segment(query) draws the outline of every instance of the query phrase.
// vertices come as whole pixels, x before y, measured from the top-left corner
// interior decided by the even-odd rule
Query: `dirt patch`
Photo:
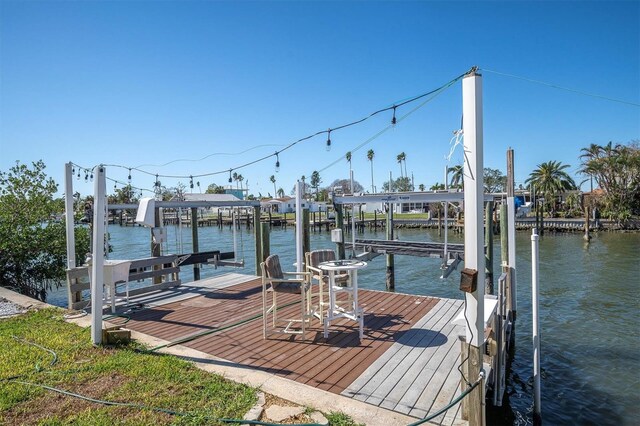
[[[45,394],[17,405],[3,414],[2,423],[8,425],[28,425],[37,424],[46,419],[63,419],[86,410],[98,407],[104,407],[104,405],[94,403],[77,398],[45,390]],[[71,392],[98,399],[110,391],[124,384],[129,379],[117,374],[103,376],[96,380],[75,384],[71,386],[60,385],[58,388]],[[126,410],[121,414],[126,417]]]
[[[265,405],[262,407],[265,409],[273,405],[284,406],[288,406],[299,407],[300,405],[291,402],[270,394],[265,393]],[[280,424],[291,424],[310,423],[314,423],[313,419],[305,414],[303,413],[298,416],[292,417],[284,421],[280,422]],[[270,419],[267,418],[264,410],[263,413],[258,420],[268,422]]]

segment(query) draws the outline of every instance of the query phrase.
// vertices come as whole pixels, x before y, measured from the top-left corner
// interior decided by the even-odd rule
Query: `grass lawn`
[[[90,331],[64,321],[62,317],[64,311],[57,309],[44,309],[0,321],[0,424],[13,425],[35,424],[40,425],[204,425],[229,424],[213,420],[219,418],[241,419],[256,402],[256,389],[198,369],[188,362],[169,355],[140,353],[135,349],[144,349],[136,342],[116,347],[95,347],[90,343]],[[64,395],[35,386],[19,383],[19,381],[45,385],[97,399],[136,404],[189,414],[180,416],[134,407],[108,406]],[[350,418],[339,413],[326,415],[332,425],[355,425]],[[31,346],[27,341],[44,347]]]

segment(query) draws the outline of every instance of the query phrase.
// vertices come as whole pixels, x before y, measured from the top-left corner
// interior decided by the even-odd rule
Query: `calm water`
[[[540,317],[543,419],[545,424],[614,425],[640,424],[640,261],[640,234],[620,234],[605,233],[595,236],[590,245],[585,245],[580,234],[545,235],[540,242]],[[518,314],[515,353],[511,375],[508,380],[508,400],[511,410],[490,418],[492,423],[531,424],[532,396],[531,287],[531,250],[530,233],[517,233]],[[396,255],[396,292],[455,298],[463,298],[458,288],[460,273],[453,273],[449,279],[440,280],[439,260]],[[109,257],[115,259],[138,258],[149,256],[149,231],[145,228],[110,226],[109,230],[114,251]],[[238,248],[247,263],[242,269],[203,267],[202,278],[231,271],[251,274],[255,272],[253,233],[243,228],[238,237]],[[233,251],[232,231],[211,227],[199,229],[200,250]],[[271,233],[271,252],[280,255],[283,265],[291,265],[295,260],[294,231],[274,228]],[[362,287],[381,290],[385,288],[385,262],[382,256],[371,261],[368,268],[361,272],[359,282]],[[183,229],[182,234],[173,226],[168,231],[168,242],[165,253],[176,253],[182,242],[186,252],[190,247],[190,229]],[[399,230],[397,237],[404,240],[442,241],[435,230]],[[312,249],[334,248],[328,232],[311,234]],[[49,302],[63,306],[66,302],[66,293],[60,290],[50,294]],[[183,283],[192,279],[191,268],[187,267],[180,273]],[[500,247],[496,237],[494,249],[496,260],[494,270],[498,270]],[[366,232],[363,237],[384,238],[384,232]],[[451,234],[449,242],[463,242],[460,235]]]

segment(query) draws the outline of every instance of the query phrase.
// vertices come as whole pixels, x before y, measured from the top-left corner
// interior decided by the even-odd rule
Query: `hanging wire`
[[[330,145],[330,132],[334,132],[342,129],[357,125],[381,113],[388,111],[393,110],[408,104],[441,92],[444,89],[449,87],[461,79],[466,75],[477,70],[475,67],[470,70],[458,76],[441,86],[433,90],[413,97],[388,107],[377,110],[362,118],[348,123],[317,132],[301,138],[285,146],[277,152],[281,153],[304,141],[311,139],[322,134],[328,134],[327,145]],[[269,154],[251,161],[232,167],[232,171],[244,168],[260,162],[274,156],[276,154]],[[155,174],[138,167],[130,167],[117,164],[107,164],[104,166],[124,168],[135,170],[145,174],[153,176]],[[227,172],[227,169],[223,170],[193,175],[196,178],[216,175]],[[177,179],[190,177],[187,175],[172,175],[156,174],[156,177],[172,178]],[[396,120],[401,122],[401,119]]]
[[[563,90],[583,95],[610,101],[629,105],[633,106],[640,107],[640,104],[633,102],[622,100],[601,95],[561,86],[556,84],[533,79],[529,78],[501,72],[488,69],[482,67],[481,70],[499,75],[513,78],[534,83],[543,85],[557,89]]]

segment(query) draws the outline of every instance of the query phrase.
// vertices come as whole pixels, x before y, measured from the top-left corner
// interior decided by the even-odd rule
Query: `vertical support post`
[[[386,290],[391,291],[395,289],[394,254],[386,254]],[[386,234],[387,240],[393,240],[394,236],[393,227],[393,205],[390,201],[388,204],[386,222]]]
[[[301,272],[304,270],[303,265],[304,254],[303,253],[303,241],[302,206],[301,208],[302,200],[302,182],[298,180],[296,183],[296,199],[295,203],[296,209],[296,214],[295,221],[296,227],[295,231],[296,241],[296,271]]]
[[[494,202],[491,201],[486,202],[485,215],[485,243],[486,251],[485,258],[486,256],[485,267],[486,272],[485,281],[485,294],[494,294],[493,273],[493,216]]]
[[[160,208],[155,206],[154,211],[154,228],[150,229],[151,237],[151,256],[157,257],[161,255],[161,242],[156,242],[153,233],[153,229],[161,227]],[[159,284],[163,281],[161,276],[156,276],[152,278],[154,284]],[[154,265],[153,268],[155,270],[159,270],[163,267],[160,265]]]
[[[303,215],[302,218],[303,244],[302,249],[303,254],[311,251],[310,244],[310,214],[309,210],[305,208],[301,211]]]
[[[257,267],[260,268],[259,264],[265,260],[270,254],[270,227],[265,223],[261,223],[260,226],[261,237],[260,240],[261,246],[260,250],[261,258],[259,262]],[[262,275],[259,272],[258,275]]]
[[[72,163],[65,163],[65,214],[66,238],[67,260],[67,269],[73,269],[76,265],[75,241],[74,224],[74,209],[73,186],[73,182]]]
[[[484,339],[484,292],[485,266],[483,224],[484,187],[483,182],[483,122],[482,99],[482,78],[477,72],[473,71],[464,77],[462,84],[463,90],[463,122],[465,159],[464,160],[464,199],[465,215],[464,220],[465,268],[477,270],[477,281],[476,290],[471,293],[465,293],[468,323],[466,334],[469,352],[468,357],[468,375],[465,379],[469,382],[473,382],[477,379],[482,368]],[[477,387],[469,395],[469,426],[478,426],[483,424],[484,410],[483,389]]]
[[[589,242],[591,238],[590,233],[590,226],[589,207],[585,205],[584,211],[585,217],[584,230],[585,232],[583,238],[587,243]]]
[[[254,222],[255,254],[255,267],[256,275],[259,276],[261,275],[261,271],[260,264],[263,261],[261,249],[261,231],[260,210],[260,206],[254,206],[253,215]]]
[[[98,345],[102,343],[102,326],[104,283],[104,269],[105,238],[106,228],[105,224],[106,214],[106,171],[104,166],[96,166],[93,171],[95,177],[94,186],[93,231],[92,250],[91,277],[91,333],[92,343]]]
[[[335,227],[342,230],[344,225],[343,210],[343,204],[334,204],[336,223]],[[344,236],[341,243],[336,243],[338,259],[345,259]]]
[[[505,290],[506,306],[506,311],[509,317],[509,321],[511,318],[512,307],[511,294],[511,279],[508,258],[508,234],[507,205],[503,202],[500,206],[500,229],[501,251],[501,257],[502,273],[506,274]]]
[[[533,228],[531,238],[532,260],[532,313],[533,361],[534,395],[534,405],[533,409],[534,423],[536,425],[542,424],[541,419],[541,406],[540,383],[540,349],[539,326],[539,268],[538,245],[538,240],[537,229]]]
[[[356,255],[355,250],[356,226],[355,204],[351,204],[351,220],[352,242],[352,252],[351,257],[354,259]],[[350,184],[351,194],[354,195],[354,175],[353,170],[350,170]]]
[[[447,266],[448,256],[448,201],[444,201],[444,247],[443,266]],[[445,190],[449,191],[448,190],[448,168],[445,164],[444,177],[444,182]]]
[[[515,321],[517,308],[517,290],[516,267],[515,223],[515,211],[514,190],[515,186],[514,173],[514,151],[510,147],[507,151],[507,193],[508,215],[508,233],[509,247],[508,245],[511,291],[511,295],[513,318]]]
[[[196,207],[191,207],[191,220],[192,242],[192,249],[193,253],[198,253],[199,251],[198,230],[197,209]],[[200,280],[200,265],[197,263],[193,265],[193,269],[194,281]]]
[[[238,217],[239,211],[238,213],[237,208],[232,208],[233,233],[233,243],[234,261],[238,260],[237,259],[237,233],[239,226],[240,226],[238,221],[241,219]]]

